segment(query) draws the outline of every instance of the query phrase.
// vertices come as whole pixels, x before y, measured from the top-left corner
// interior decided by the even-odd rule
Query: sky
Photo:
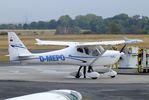
[[[105,18],[114,16],[115,15],[122,13],[125,13],[131,16],[139,14],[139,15],[148,16],[149,18],[149,0],[0,0],[0,23],[25,23],[25,22],[29,23],[29,22],[42,20],[43,21],[48,21],[52,19],[58,19],[60,16],[65,15],[69,15],[73,18],[78,15],[84,15],[92,13]]]

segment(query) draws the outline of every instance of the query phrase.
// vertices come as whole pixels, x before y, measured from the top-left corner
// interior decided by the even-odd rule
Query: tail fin
[[[8,41],[9,45],[8,52],[9,50],[10,61],[16,62],[20,62],[20,58],[19,57],[27,55],[30,55],[31,54],[26,47],[19,38],[16,34],[15,32],[8,32]]]

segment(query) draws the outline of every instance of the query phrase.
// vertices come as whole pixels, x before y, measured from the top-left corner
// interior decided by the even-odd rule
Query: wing
[[[48,92],[43,93],[45,92],[41,93],[37,93],[23,96],[17,97],[6,99],[7,100],[68,100],[65,96],[61,95]]]
[[[110,46],[116,45],[127,44],[131,44],[143,42],[142,40],[138,39],[130,39],[124,40],[110,41],[106,41],[92,42],[72,42],[58,41],[49,41],[36,39],[37,43],[35,44],[42,45],[55,45],[70,46],[79,46],[77,47],[86,46],[105,46],[112,45]]]
[[[31,94],[23,96],[17,97],[6,99],[7,100],[82,100],[82,96],[79,92],[72,90],[52,90],[52,91],[37,93]]]
[[[99,46],[108,45],[117,45],[122,44],[126,41],[122,40],[119,40],[121,41],[107,41],[93,42],[82,42],[81,44],[81,42],[76,46],[96,46],[101,45]]]
[[[142,40],[138,39],[129,39],[127,40],[123,40],[111,41],[107,41],[93,42],[83,42],[76,45],[79,46],[99,46],[97,45],[104,46],[109,46],[107,45],[112,46],[117,45],[128,44],[132,44],[144,42]]]
[[[59,41],[52,41],[44,40],[36,39],[37,43],[35,44],[40,45],[53,45],[66,46],[71,46],[77,43],[78,42],[73,42]]]

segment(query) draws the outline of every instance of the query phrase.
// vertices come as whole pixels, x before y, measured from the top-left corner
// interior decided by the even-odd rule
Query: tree
[[[48,23],[48,29],[56,29],[57,25],[57,21],[53,19]]]
[[[109,31],[109,33],[116,34],[117,34],[121,33],[121,29],[120,25],[113,22],[112,21],[109,25],[108,29]]]
[[[149,18],[146,16],[135,15],[131,17],[126,14],[122,13],[109,18],[103,18],[94,14],[80,15],[75,17],[75,19],[73,19],[68,15],[61,16],[58,20],[54,20],[54,19],[48,21],[44,21],[32,22],[28,24],[2,24],[0,25],[0,29],[56,29],[56,33],[59,34],[70,34],[85,33],[89,34],[93,33],[100,34],[105,34],[109,33],[122,34],[122,33],[127,34],[147,34],[149,31]],[[79,31],[82,30],[84,31]]]
[[[75,26],[74,22],[71,18],[70,16],[66,15],[65,16],[61,16],[58,21],[57,23],[58,25],[56,29],[56,34],[73,34],[78,32],[79,30],[79,28]]]
[[[38,25],[38,23],[37,22],[33,22],[30,24],[30,28],[35,29],[37,29]]]
[[[92,24],[94,20],[95,22],[98,18],[99,17],[94,14],[88,14],[84,16],[80,15],[81,16],[76,16],[75,20],[77,24],[77,26],[78,26],[83,29],[87,29],[91,28],[91,22]]]
[[[28,28],[29,25],[25,23],[24,25],[23,23],[23,29],[28,29],[29,27]]]
[[[90,20],[90,30],[94,33],[105,33],[106,25],[105,27],[104,21],[101,16],[97,16],[93,18],[92,16],[92,18],[94,19]]]

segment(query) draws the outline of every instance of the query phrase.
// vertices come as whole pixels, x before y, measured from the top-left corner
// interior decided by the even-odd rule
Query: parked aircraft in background
[[[82,96],[79,92],[72,90],[51,90],[53,91],[46,92],[36,93],[28,95],[17,97],[6,99],[7,100],[82,100]]]
[[[66,48],[49,52],[41,53],[33,53],[29,52],[25,45],[22,42],[14,32],[8,32],[9,50],[10,61],[13,62],[32,63],[46,63],[50,65],[51,64],[57,64],[72,65],[76,65],[80,66],[75,76],[76,78],[80,78],[81,74],[80,70],[81,70],[82,66],[84,68],[83,72],[84,78],[86,78],[86,74],[87,72],[88,77],[95,79],[99,77],[100,74],[99,73],[94,71],[93,68],[93,66],[106,66],[110,65],[115,64],[124,53],[122,51],[119,51],[104,49],[103,46],[111,46],[123,44],[124,46],[122,49],[128,44],[139,43],[144,41],[137,39],[118,40],[116,41],[111,41],[91,42],[75,42],[55,41],[48,41],[37,39],[36,40],[38,45],[58,45],[67,46]],[[116,72],[109,68],[109,72],[107,72],[108,76],[112,77],[112,78],[116,76],[117,74]],[[88,67],[88,70],[86,71],[86,67]]]

